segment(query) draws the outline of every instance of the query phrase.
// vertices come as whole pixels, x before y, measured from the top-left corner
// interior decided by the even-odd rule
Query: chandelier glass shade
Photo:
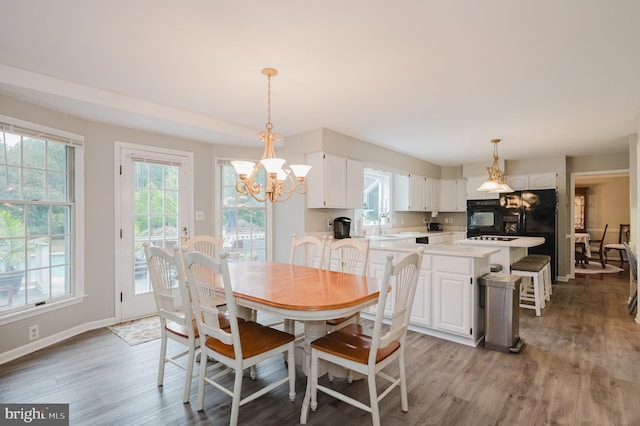
[[[505,174],[499,167],[499,159],[497,145],[500,141],[500,139],[494,139],[490,142],[494,144],[493,162],[492,165],[487,167],[488,178],[481,186],[477,188],[477,191],[482,192],[501,193],[514,192],[512,188],[504,182]]]
[[[273,125],[271,121],[271,77],[277,75],[277,70],[272,68],[266,68],[261,71],[268,78],[268,105],[266,131],[260,132],[260,140],[266,144],[261,160],[257,163],[246,161],[230,161],[239,177],[236,183],[236,191],[243,195],[251,195],[256,201],[261,202],[269,201],[274,202],[282,202],[290,198],[296,191],[301,194],[306,193],[306,184],[304,180],[311,167],[307,165],[289,165],[289,169],[282,168],[287,160],[276,157],[274,145],[276,141],[280,140],[280,135],[273,132]],[[261,174],[266,174],[263,179]]]

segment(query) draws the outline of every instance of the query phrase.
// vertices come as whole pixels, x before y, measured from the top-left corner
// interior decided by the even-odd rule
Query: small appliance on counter
[[[351,219],[347,217],[338,217],[333,220],[334,236],[335,239],[339,239],[350,238],[350,231]]]
[[[428,224],[428,231],[433,232],[439,232],[444,230],[444,227],[442,223],[439,223],[433,222]]]

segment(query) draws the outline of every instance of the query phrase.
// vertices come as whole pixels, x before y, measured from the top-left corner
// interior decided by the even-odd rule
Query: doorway
[[[147,242],[171,251],[180,243],[181,236],[187,234],[192,227],[193,173],[193,153],[117,142],[115,148],[116,162],[119,166],[115,181],[116,231],[116,269],[115,273],[116,309],[116,318],[119,322],[149,315],[157,311],[146,263],[143,244]]]
[[[620,224],[630,223],[630,186],[628,170],[612,170],[608,171],[571,173],[571,189],[572,199],[576,200],[582,195],[581,201],[583,205],[579,202],[570,203],[571,229],[571,278],[575,278],[575,252],[573,248],[576,240],[577,226],[581,228],[580,231],[588,235],[590,239],[599,239],[603,236],[605,225],[609,224],[605,238],[605,243],[617,243]]]

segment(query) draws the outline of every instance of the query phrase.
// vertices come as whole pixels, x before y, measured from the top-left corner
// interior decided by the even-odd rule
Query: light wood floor
[[[382,424],[387,425],[538,425],[551,424],[574,425],[640,425],[640,327],[627,312],[628,275],[627,271],[619,274],[603,274],[556,284],[552,298],[540,318],[530,310],[521,310],[520,330],[527,343],[521,354],[505,354],[480,348],[471,348],[411,332],[408,337],[407,362],[410,412],[401,412],[398,390],[381,402]],[[105,328],[88,332],[0,367],[0,403],[70,403],[71,425],[90,425],[227,424],[230,413],[230,398],[207,386],[204,412],[194,410],[198,383],[193,382],[191,404],[181,404],[183,371],[167,365],[164,387],[156,387],[157,358],[159,350],[159,340],[131,347]],[[240,408],[240,423],[248,425],[293,425],[298,423],[305,383],[304,377],[298,375],[296,402],[289,402],[285,387]],[[369,414],[320,393],[318,410],[310,415],[309,424],[370,424]],[[258,382],[284,373],[283,360],[276,359],[258,367]],[[363,380],[350,384],[336,379],[333,385],[359,395],[368,395]],[[247,376],[243,385],[250,388],[255,385]]]

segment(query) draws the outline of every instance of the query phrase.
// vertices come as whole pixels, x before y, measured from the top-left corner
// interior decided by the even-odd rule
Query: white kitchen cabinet
[[[440,182],[440,205],[439,212],[452,212],[457,210],[457,189],[456,180],[448,179],[441,179]]]
[[[312,166],[306,179],[307,183],[307,208],[362,208],[364,171],[363,163],[343,157],[321,152],[307,154],[306,158],[307,164]]]
[[[401,175],[395,174],[393,188],[394,186],[394,205],[396,211],[424,211],[424,202],[423,198],[424,192],[424,177],[414,174],[408,175]]]
[[[557,174],[554,172],[550,172],[546,173],[523,174],[519,175],[510,175],[505,178],[506,183],[513,189],[517,191],[522,190],[549,189],[555,189],[557,186]]]
[[[407,176],[395,174],[394,177],[394,205],[396,211],[416,211],[425,212],[438,210],[440,189],[439,188],[439,180],[419,175],[413,174]]]
[[[467,203],[466,202],[467,197],[466,194],[467,187],[467,183],[466,179],[456,179],[456,212],[466,212]]]
[[[557,189],[557,174],[554,172],[550,172],[548,173],[538,173],[529,175],[529,189]]]
[[[363,208],[364,190],[364,165],[362,162],[351,159],[347,159],[347,164],[346,204],[346,208],[358,209]]]
[[[410,317],[410,323],[427,327],[433,327],[432,304],[433,295],[432,274],[429,267],[425,267],[425,261],[430,261],[430,256],[423,256],[423,264],[419,274],[417,286],[415,294],[414,301]]]
[[[499,193],[481,192],[476,189],[487,179],[486,175],[481,177],[467,177],[467,181],[466,185],[467,189],[467,199],[499,199]]]
[[[466,192],[467,188],[465,179],[443,179],[439,181],[440,185],[440,204],[438,210],[441,212],[457,212],[466,211]]]
[[[431,177],[424,177],[424,190],[423,194],[424,206],[424,211],[428,211],[428,212],[440,210],[440,183],[439,179],[429,178]]]
[[[464,336],[473,336],[471,322],[473,310],[471,303],[473,292],[473,263],[471,259],[465,258],[442,256],[434,256],[433,286],[434,296],[434,328],[440,330]]]
[[[471,320],[471,308],[470,304],[472,289],[470,278],[462,275],[442,272],[433,272],[434,286],[434,326],[436,329],[469,337],[472,333]]]

